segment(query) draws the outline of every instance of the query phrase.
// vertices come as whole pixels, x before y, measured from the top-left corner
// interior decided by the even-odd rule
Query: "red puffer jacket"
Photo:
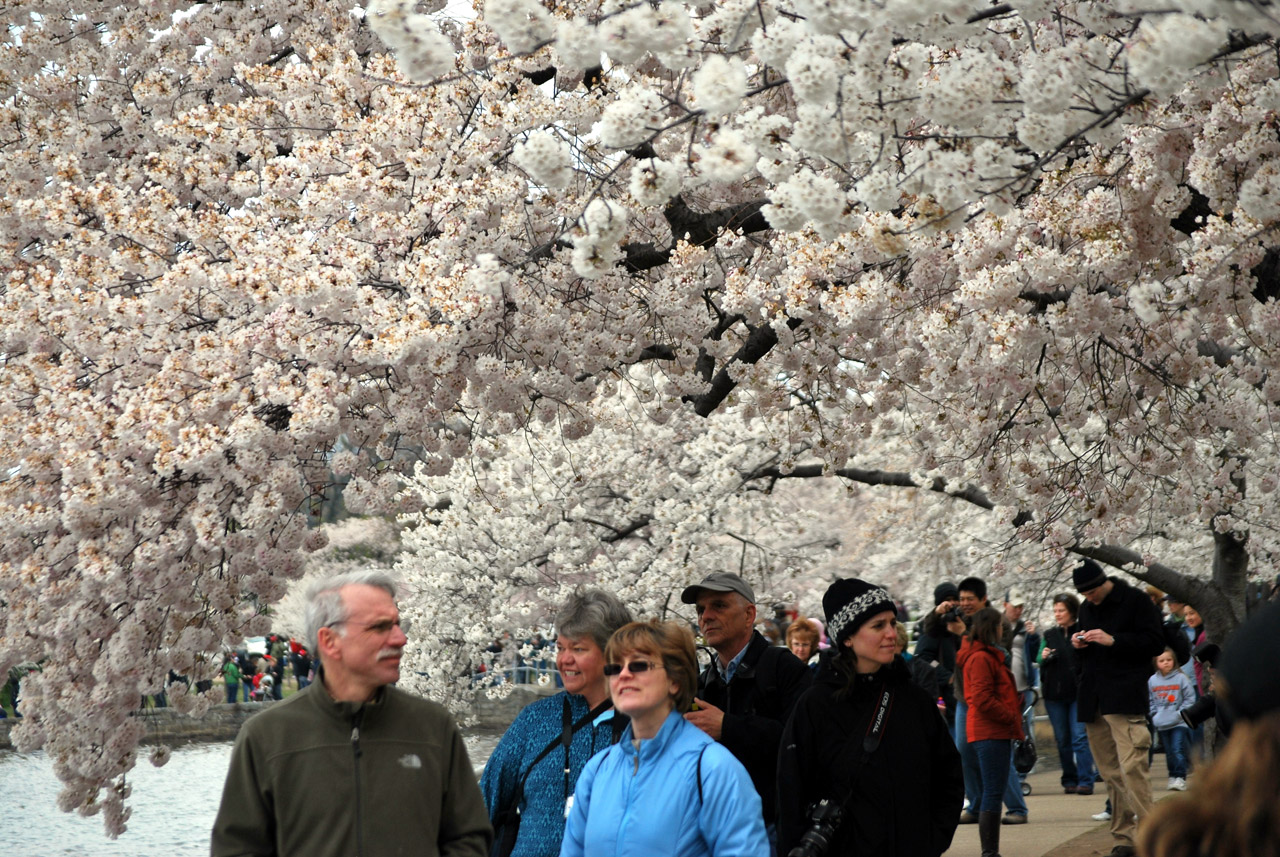
[[[1002,740],[1023,738],[1020,698],[1015,686],[1013,676],[1005,661],[1003,653],[995,647],[966,638],[963,642],[957,657],[957,667],[963,670],[964,695],[968,708],[966,727],[966,737],[969,742],[992,739]]]

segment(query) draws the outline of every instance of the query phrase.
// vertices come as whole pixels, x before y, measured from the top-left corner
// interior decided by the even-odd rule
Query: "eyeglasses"
[[[659,669],[663,668],[663,664],[642,660],[635,660],[627,663],[625,666],[632,674],[640,674],[648,671],[652,669]],[[603,666],[603,673],[605,676],[612,677],[620,675],[624,668],[623,664],[610,663]]]
[[[402,632],[407,635],[410,631],[412,621],[404,616],[397,620],[384,620],[379,622],[364,626],[363,630],[381,636],[389,634],[394,627],[399,627]],[[323,626],[329,628],[333,628],[342,625],[349,624],[349,620],[343,620]]]

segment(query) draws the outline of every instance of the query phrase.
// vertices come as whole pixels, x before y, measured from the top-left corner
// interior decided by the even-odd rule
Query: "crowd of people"
[[[1203,625],[1162,616],[1163,603],[1086,560],[1073,570],[1074,591],[1053,597],[1054,623],[1042,636],[1024,616],[1025,596],[1014,588],[996,609],[979,577],[941,584],[911,653],[898,603],[880,586],[855,578],[836,580],[823,595],[823,621],[797,616],[776,646],[757,630],[756,593],[737,573],[716,572],[680,592],[693,608],[707,660],[700,669],[694,634],[681,622],[638,621],[612,593],[577,590],[555,617],[556,667],[564,689],[527,706],[504,733],[476,784],[455,724],[439,706],[395,689],[405,637],[391,580],[378,572],[348,574],[316,585],[308,595],[306,647],[317,654],[313,686],[249,720],[237,741],[213,835],[212,854],[399,854],[412,841],[415,853],[509,857],[644,855],[786,857],[861,854],[937,857],[949,849],[958,823],[977,823],[982,857],[998,857],[1001,825],[1027,823],[1028,813],[1019,780],[1035,694],[1042,690],[1060,756],[1064,792],[1087,795],[1106,783],[1115,857],[1139,853],[1168,857],[1277,853],[1257,849],[1221,850],[1221,844],[1258,843],[1258,828],[1275,834],[1275,767],[1249,781],[1273,783],[1265,799],[1237,797],[1252,820],[1247,831],[1225,813],[1195,815],[1209,847],[1180,850],[1176,840],[1156,832],[1151,792],[1150,753],[1154,734],[1168,753],[1171,789],[1187,787],[1193,710],[1200,692],[1247,723],[1236,725],[1258,740],[1280,740],[1277,683],[1228,646],[1219,671]],[[1246,625],[1253,650],[1277,650],[1280,616],[1259,632]],[[1211,766],[1197,769],[1193,783],[1225,780]],[[1270,746],[1259,758],[1280,760],[1280,747]]]
[[[245,648],[225,654],[221,670],[227,703],[276,700],[283,699],[287,672],[291,674],[298,690],[305,688],[313,680],[315,665],[306,645],[295,639],[272,633],[266,637],[266,652],[252,652]]]

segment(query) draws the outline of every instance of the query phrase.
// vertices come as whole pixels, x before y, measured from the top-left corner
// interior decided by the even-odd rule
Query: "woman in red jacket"
[[[982,785],[982,797],[979,803],[979,833],[983,857],[998,857],[1001,801],[1009,771],[1013,741],[1023,737],[1019,697],[1000,642],[1003,635],[1002,614],[989,606],[974,614],[968,637],[963,642],[957,656],[957,667],[962,670],[965,700],[969,708],[966,726],[967,738],[978,756]]]

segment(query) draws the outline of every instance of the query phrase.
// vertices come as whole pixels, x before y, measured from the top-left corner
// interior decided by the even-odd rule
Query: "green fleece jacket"
[[[319,680],[309,687],[246,721],[237,738],[212,836],[211,857],[391,857],[396,854],[417,857],[487,857],[492,831],[477,780],[454,719],[441,706],[388,686],[370,703],[334,702]]]

